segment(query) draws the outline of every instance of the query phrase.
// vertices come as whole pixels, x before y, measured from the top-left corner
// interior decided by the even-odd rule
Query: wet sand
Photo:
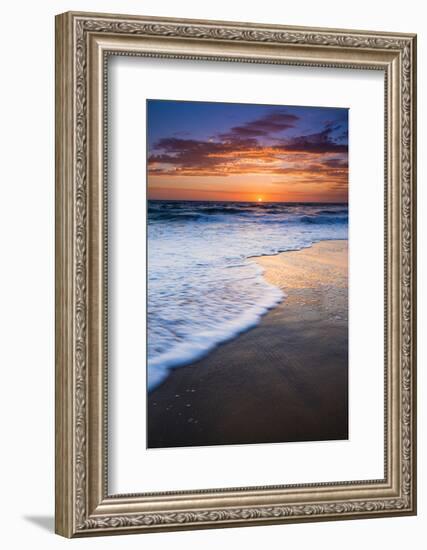
[[[173,370],[164,383],[148,394],[148,448],[212,445],[348,439],[348,241],[323,241],[303,250],[252,259],[265,269],[264,276],[267,281],[283,289],[286,294],[284,301],[265,315],[257,326],[215,349],[206,357],[190,365]]]

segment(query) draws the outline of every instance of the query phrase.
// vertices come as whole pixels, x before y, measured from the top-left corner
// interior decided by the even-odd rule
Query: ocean
[[[180,201],[148,201],[148,333],[147,337],[148,355],[147,377],[148,389],[152,390],[164,380],[171,369],[191,363],[203,357],[219,344],[256,325],[264,314],[286,297],[281,290],[267,283],[262,276],[262,269],[250,258],[310,247],[315,241],[348,239],[348,209],[347,204],[212,202]]]

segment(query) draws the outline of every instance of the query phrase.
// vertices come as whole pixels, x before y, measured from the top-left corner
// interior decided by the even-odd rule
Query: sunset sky
[[[261,201],[310,202],[348,202],[348,110],[336,108],[301,107],[241,104],[147,100],[148,137],[148,199],[168,200]]]

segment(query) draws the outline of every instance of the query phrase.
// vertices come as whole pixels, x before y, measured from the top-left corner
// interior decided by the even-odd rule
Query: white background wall
[[[423,548],[422,536],[427,530],[425,511],[426,477],[424,472],[426,404],[423,398],[426,377],[423,371],[426,349],[424,341],[427,303],[423,284],[419,289],[419,517],[174,533],[68,541],[53,535],[54,485],[54,255],[54,15],[70,9],[92,11],[304,25],[414,32],[419,34],[419,223],[419,281],[426,277],[425,228],[423,212],[427,207],[424,188],[425,169],[421,152],[425,150],[426,114],[421,99],[426,92],[423,21],[423,3],[418,0],[332,1],[277,2],[273,0],[251,3],[246,0],[202,2],[195,0],[147,0],[143,2],[100,0],[51,1],[37,2],[14,0],[2,4],[0,39],[2,53],[0,95],[1,184],[0,207],[0,319],[1,349],[0,411],[1,433],[0,475],[1,541],[3,548],[64,548],[67,544],[79,548],[121,548],[180,549],[230,547],[260,548],[265,547],[352,549],[381,547],[386,549]]]

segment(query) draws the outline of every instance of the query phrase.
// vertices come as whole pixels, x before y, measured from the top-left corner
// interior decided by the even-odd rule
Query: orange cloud
[[[296,117],[274,114],[233,128],[229,132],[217,135],[216,139],[203,140],[168,137],[160,139],[149,153],[148,162],[148,176],[149,194],[151,198],[180,199],[191,195],[199,200],[255,200],[261,193],[265,200],[314,200],[346,201],[348,184],[348,146],[331,138],[337,127],[327,123],[321,132],[284,139],[275,139],[271,134],[293,126]],[[270,135],[270,142],[265,144],[261,140]]]

